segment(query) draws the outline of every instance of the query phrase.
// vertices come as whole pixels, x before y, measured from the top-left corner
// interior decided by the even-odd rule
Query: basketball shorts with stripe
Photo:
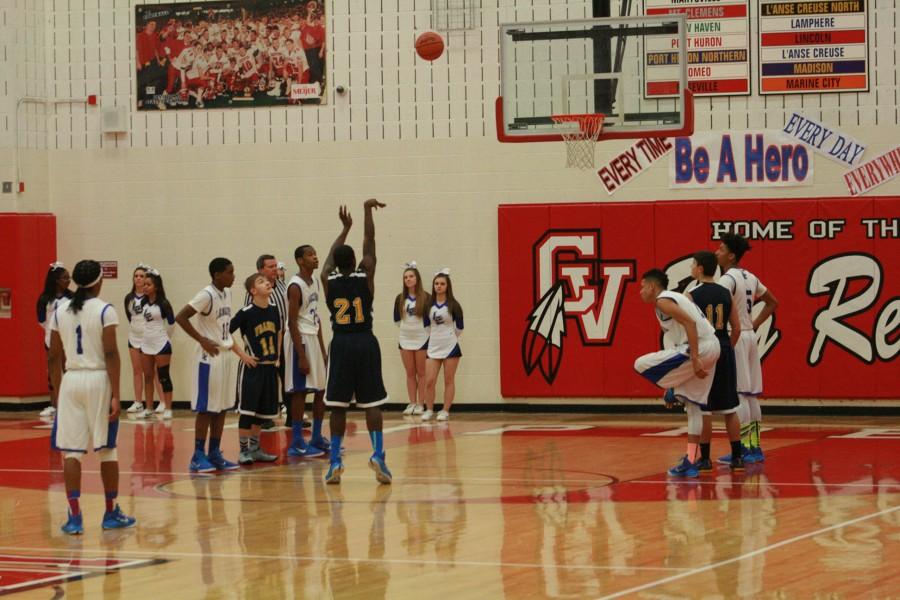
[[[106,370],[69,370],[63,376],[58,397],[58,409],[52,432],[52,446],[64,452],[79,452],[84,453],[91,449],[116,448],[118,421],[109,421],[111,393],[111,386]]]
[[[720,351],[720,345],[717,337],[708,337],[698,341],[698,352],[702,367],[708,374],[702,379],[695,376],[687,344],[682,344],[674,348],[661,350],[638,357],[634,365],[635,370],[642,376],[663,389],[674,388],[675,396],[699,405],[706,405],[713,381],[716,364]]]
[[[284,357],[285,365],[284,388],[287,393],[325,390],[327,381],[327,373],[326,366],[317,335],[309,334],[301,334],[301,339],[310,367],[309,373],[303,374],[300,370],[292,340],[288,332],[284,341]]]
[[[720,346],[720,354],[717,362],[707,405],[702,411],[718,414],[729,414],[737,411],[739,403],[736,380],[736,368],[734,352],[728,337],[719,338]]]
[[[279,393],[278,370],[275,365],[258,365],[254,368],[244,366],[239,393],[239,412],[243,415],[253,416],[264,419],[275,419],[278,415],[278,403]]]
[[[236,397],[236,359],[231,352],[223,348],[217,355],[213,356],[208,354],[198,345],[193,358],[193,363],[191,367],[191,407],[193,411],[203,413],[219,413],[231,410],[235,405]]]
[[[377,339],[371,331],[337,334],[332,340],[329,355],[329,362],[326,397],[325,402],[327,406],[346,408],[355,403],[359,408],[368,408],[384,404],[389,399],[382,378],[380,349]]]

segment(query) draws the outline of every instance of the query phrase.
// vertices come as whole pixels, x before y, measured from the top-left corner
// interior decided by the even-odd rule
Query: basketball
[[[442,38],[438,33],[429,31],[421,34],[416,40],[415,47],[417,54],[423,59],[430,61],[434,61],[442,55],[444,48],[444,42]]]

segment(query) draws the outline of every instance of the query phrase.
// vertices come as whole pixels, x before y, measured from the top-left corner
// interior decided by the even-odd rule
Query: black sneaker
[[[699,472],[711,472],[713,469],[710,459],[701,459],[695,464]]]
[[[730,467],[731,471],[745,471],[745,465],[744,461],[742,457],[733,457],[730,462]]]

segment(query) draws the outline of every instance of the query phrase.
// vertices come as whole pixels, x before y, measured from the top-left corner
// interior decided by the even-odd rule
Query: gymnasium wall
[[[426,277],[446,265],[452,269],[456,294],[465,307],[467,329],[462,342],[464,357],[458,379],[458,402],[501,402],[499,380],[497,229],[497,205],[510,203],[595,202],[609,198],[594,173],[566,170],[562,144],[499,145],[495,138],[493,104],[499,90],[498,23],[590,17],[590,2],[481,0],[474,29],[449,34],[447,54],[431,65],[416,59],[411,46],[416,35],[431,26],[429,0],[336,1],[328,3],[329,87],[326,106],[139,113],[134,109],[133,38],[134,4],[104,0],[58,0],[46,3],[19,0],[4,9],[0,36],[5,84],[0,90],[0,151],[9,155],[15,130],[15,98],[25,93],[75,97],[97,92],[103,106],[130,106],[128,134],[101,134],[98,109],[75,105],[23,107],[17,140],[29,153],[22,159],[27,189],[14,200],[0,194],[0,211],[43,203],[58,216],[59,258],[70,265],[83,257],[119,261],[119,279],[106,282],[103,296],[118,303],[130,287],[129,270],[141,260],[161,270],[171,301],[180,308],[207,279],[206,265],[211,256],[224,255],[235,261],[240,275],[251,272],[256,255],[270,251],[289,264],[294,246],[312,242],[323,257],[338,230],[337,205],[349,203],[356,221],[350,242],[361,244],[362,201],[374,195],[390,205],[376,216],[379,264],[377,279],[376,330],[384,349],[386,382],[394,401],[406,400],[390,307],[406,260],[417,259]],[[890,0],[873,0],[869,12],[871,92],[862,93],[698,99],[697,131],[779,128],[795,109],[869,143],[866,159],[893,148],[899,136],[895,26],[898,10]],[[841,170],[818,156],[813,186],[724,190],[670,190],[665,160],[620,190],[614,200],[815,197],[847,195]],[[177,400],[184,399],[188,384],[186,361],[192,342],[180,332],[175,337],[174,374]],[[604,164],[629,144],[606,143],[598,151],[597,164]],[[879,187],[879,195],[900,194],[897,180]],[[345,97],[332,92],[337,83],[349,88]],[[123,398],[131,395],[127,375],[123,380]],[[10,168],[4,159],[0,171],[5,181]]]

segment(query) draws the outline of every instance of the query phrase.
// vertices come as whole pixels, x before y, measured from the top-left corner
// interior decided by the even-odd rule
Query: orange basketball
[[[434,61],[442,55],[444,48],[444,42],[442,38],[438,33],[429,31],[418,36],[415,43],[415,48],[418,55],[423,59],[430,61]]]

